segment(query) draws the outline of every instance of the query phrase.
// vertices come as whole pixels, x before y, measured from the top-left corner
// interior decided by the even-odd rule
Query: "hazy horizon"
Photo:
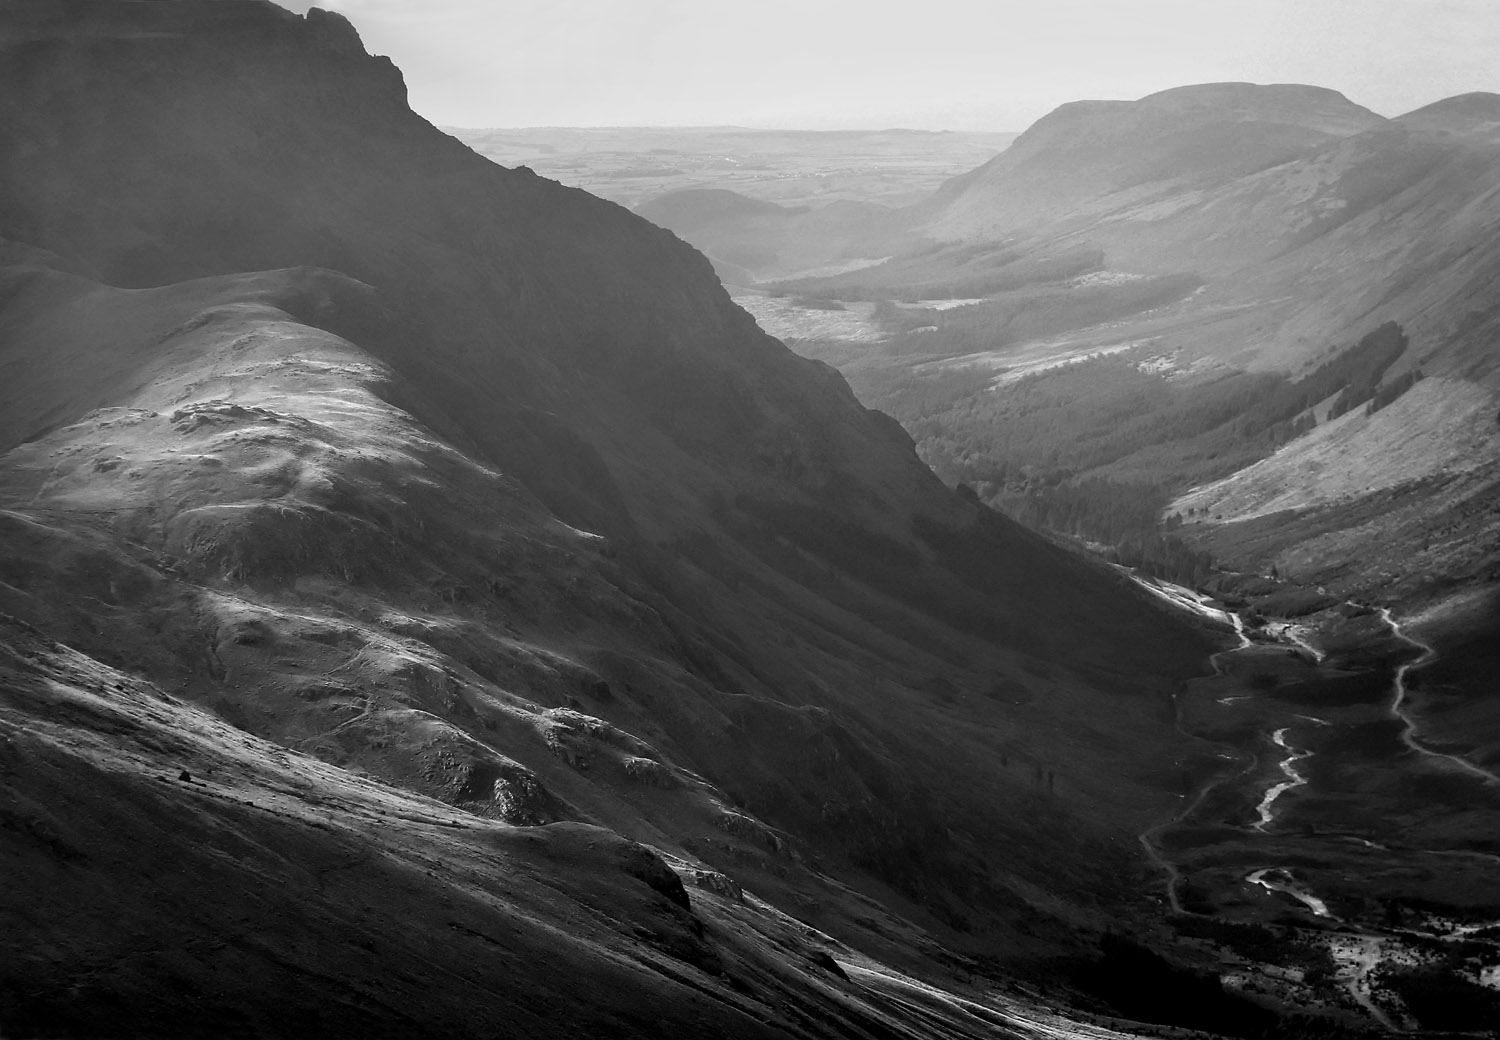
[[[1205,82],[1307,83],[1331,88],[1383,115],[1394,116],[1454,94],[1500,89],[1492,57],[1500,48],[1500,6],[1486,0],[1228,0],[1209,6],[1194,0],[1000,2],[976,4],[959,0],[858,5],[767,0],[755,8],[679,0],[520,0],[500,6],[480,0],[320,0],[296,0],[294,11],[320,5],[351,17],[371,52],[389,55],[406,74],[413,108],[438,125],[493,128],[738,126],[750,129],[1019,131],[1064,102],[1082,99],[1132,99],[1172,87]]]

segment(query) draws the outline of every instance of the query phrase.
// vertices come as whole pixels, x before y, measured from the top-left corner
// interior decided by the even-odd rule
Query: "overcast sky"
[[[890,127],[1019,130],[1064,101],[1085,98],[1133,98],[1173,86],[1210,81],[1300,82],[1332,87],[1381,114],[1394,115],[1455,93],[1500,89],[1500,0],[863,0],[323,0],[317,4],[350,16],[371,52],[390,55],[405,72],[414,109],[439,125],[478,127],[732,124],[771,127]]]

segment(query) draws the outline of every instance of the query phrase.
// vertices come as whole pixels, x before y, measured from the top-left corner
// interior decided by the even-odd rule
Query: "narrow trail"
[[[1357,1005],[1363,1009],[1383,1028],[1391,1032],[1404,1032],[1406,1024],[1397,1022],[1374,1002],[1370,976],[1382,964],[1384,940],[1377,935],[1351,934],[1338,937],[1329,949],[1345,980],[1345,988]]]
[[[1216,787],[1219,780],[1201,787],[1196,797],[1184,808],[1175,815],[1141,832],[1138,839],[1149,860],[1166,874],[1165,892],[1170,911],[1175,914],[1195,913],[1186,910],[1179,899],[1178,890],[1181,880],[1181,873],[1178,867],[1162,853],[1156,842],[1157,836],[1169,827],[1179,824],[1192,814],[1205,799],[1209,792]]]
[[[1428,665],[1437,655],[1432,646],[1406,634],[1392,615],[1390,608],[1382,607],[1377,612],[1396,638],[1421,651],[1419,657],[1398,666],[1392,684],[1392,698],[1388,710],[1402,725],[1401,740],[1406,746],[1416,753],[1444,760],[1488,783],[1500,784],[1500,776],[1460,756],[1435,750],[1424,745],[1416,736],[1417,723],[1403,708],[1407,693],[1406,677],[1410,671]]]
[[[1165,888],[1167,903],[1172,914],[1194,914],[1183,907],[1178,894],[1181,878],[1181,871],[1161,850],[1156,838],[1165,830],[1182,822],[1192,815],[1212,791],[1231,776],[1238,776],[1254,768],[1254,756],[1237,774],[1226,773],[1201,786],[1196,796],[1174,815],[1142,831],[1138,836],[1138,841],[1149,860],[1166,875]],[[1224,676],[1223,658],[1229,654],[1241,651],[1253,645],[1238,614],[1208,607],[1208,598],[1184,589],[1166,597],[1199,613],[1216,613],[1230,622],[1237,640],[1235,646],[1212,654],[1209,659],[1215,676]],[[1182,728],[1178,699],[1174,694],[1173,703],[1176,729],[1182,736],[1196,739]],[[1220,752],[1221,758],[1238,758],[1225,752]]]

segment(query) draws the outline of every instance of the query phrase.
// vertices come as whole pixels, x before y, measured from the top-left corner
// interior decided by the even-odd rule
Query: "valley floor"
[[[1226,986],[1274,1006],[1316,1011],[1393,1030],[1483,1028],[1500,1019],[1500,851],[1500,778],[1492,764],[1434,741],[1411,697],[1411,687],[1441,658],[1388,611],[1348,605],[1288,624],[1270,625],[1246,635],[1236,614],[1223,615],[1239,635],[1237,645],[1217,655],[1215,675],[1189,683],[1178,704],[1183,729],[1203,741],[1204,755],[1184,767],[1183,809],[1142,835],[1142,843],[1164,874],[1164,906],[1176,931],[1222,961]],[[1178,599],[1202,599],[1181,589]]]

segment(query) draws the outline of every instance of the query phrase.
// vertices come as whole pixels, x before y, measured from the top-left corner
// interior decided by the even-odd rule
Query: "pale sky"
[[[816,129],[903,127],[1018,131],[1063,102],[1085,98],[1134,98],[1173,86],[1212,81],[1299,82],[1331,87],[1381,114],[1394,115],[1450,95],[1478,90],[1500,91],[1500,0],[902,0],[323,0],[315,5],[345,13],[358,28],[370,52],[389,55],[405,72],[413,108],[438,125],[477,127],[664,125],[733,125]],[[281,1],[299,12],[310,3]]]

